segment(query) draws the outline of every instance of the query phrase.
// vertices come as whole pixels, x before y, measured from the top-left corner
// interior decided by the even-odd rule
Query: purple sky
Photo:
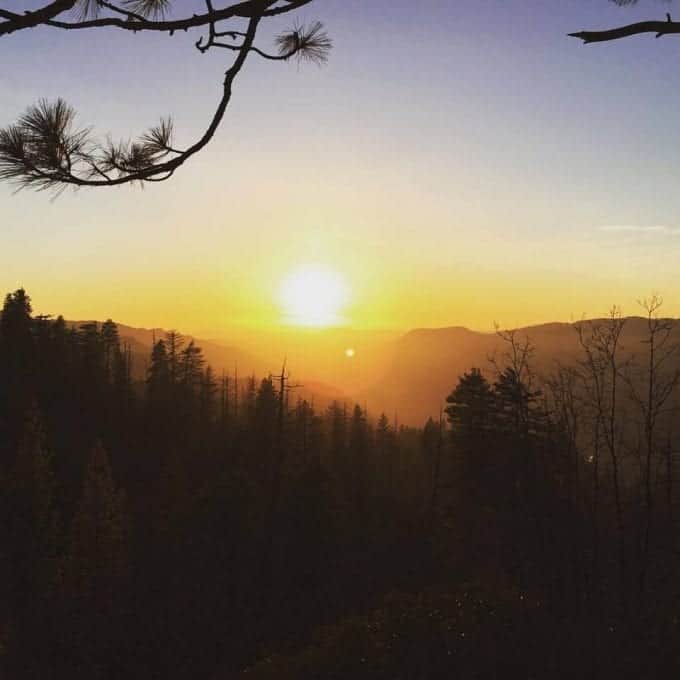
[[[276,283],[290,266],[313,261],[344,270],[357,291],[356,323],[401,326],[464,323],[480,328],[498,318],[509,324],[601,313],[614,301],[635,312],[634,300],[656,289],[667,296],[668,311],[680,315],[680,221],[679,40],[644,37],[585,47],[565,33],[664,16],[666,4],[643,0],[634,8],[619,8],[605,0],[495,0],[455,1],[316,0],[299,18],[324,20],[337,45],[326,68],[250,62],[237,83],[233,104],[214,144],[168,183],[147,188],[66,193],[53,202],[48,195],[0,189],[2,214],[0,283],[5,290],[25,284],[42,311],[62,311],[73,316],[116,316],[123,321],[182,326],[194,331],[226,332],[232,324],[265,320]],[[83,123],[115,136],[130,136],[172,112],[181,144],[196,138],[212,111],[228,56],[220,52],[202,56],[192,47],[197,35],[144,38],[115,31],[70,33],[41,29],[0,39],[1,81],[0,124],[6,124],[37,98],[62,96],[77,107]],[[431,299],[440,294],[452,301],[445,308]],[[4,2],[3,8],[26,7],[26,2]]]

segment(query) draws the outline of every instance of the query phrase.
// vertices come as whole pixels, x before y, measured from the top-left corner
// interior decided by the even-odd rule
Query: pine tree
[[[126,607],[125,595],[128,591],[129,568],[128,532],[124,493],[116,489],[108,456],[101,444],[97,443],[92,450],[84,478],[80,503],[71,525],[69,546],[63,569],[64,593],[66,597],[66,609],[70,614],[70,631],[75,653],[96,678],[101,668],[111,667],[123,632],[123,619]]]
[[[321,419],[315,413],[313,406],[305,399],[299,399],[294,412],[294,434],[293,438],[299,453],[299,461],[303,468],[310,464],[319,462],[322,445]]]
[[[203,375],[202,372],[205,361],[202,355],[202,351],[192,339],[187,346],[182,349],[180,357],[180,383],[184,390],[184,395],[190,395],[194,396],[199,393]]]
[[[133,396],[132,383],[132,356],[129,346],[126,344],[123,348],[117,347],[114,352],[112,372],[112,383],[113,393],[123,414],[127,414],[132,403]]]
[[[213,371],[211,367],[207,366],[203,372],[200,388],[200,415],[202,427],[201,429],[204,430],[212,425],[215,419],[216,413],[216,397],[218,390]]]
[[[23,416],[35,396],[35,342],[34,338],[31,301],[24,289],[19,289],[13,293],[7,294],[0,317],[0,466],[12,458],[23,428]]]
[[[255,454],[264,470],[273,464],[274,447],[277,442],[278,432],[277,432],[279,400],[272,378],[262,379],[256,395],[254,406],[253,430],[255,437],[256,449]]]
[[[174,431],[178,424],[172,408],[173,404],[174,387],[171,382],[171,374],[169,356],[165,340],[161,339],[153,345],[146,380],[145,423],[152,438],[166,445],[174,438]],[[155,471],[157,472],[161,461],[155,460]]]
[[[81,356],[83,360],[84,367],[87,372],[89,377],[99,382],[103,378],[105,369],[104,358],[104,351],[103,338],[98,325],[96,322],[81,324],[77,330]]]
[[[109,318],[101,327],[100,335],[103,355],[104,370],[107,382],[109,383],[113,382],[115,361],[120,351],[120,340],[117,325]]]
[[[375,430],[376,477],[382,482],[383,492],[388,497],[394,495],[398,464],[397,455],[397,450],[396,433],[390,426],[388,417],[383,413],[378,420]]]
[[[334,400],[328,409],[327,416],[327,420],[330,430],[329,437],[331,461],[335,465],[340,464],[344,459],[346,454],[347,440],[347,424],[346,409],[344,405]]]
[[[248,425],[252,426],[254,422],[256,405],[257,389],[257,381],[254,375],[247,378],[240,401],[242,411],[245,421]],[[238,390],[238,382],[237,384],[237,392]]]
[[[92,597],[105,608],[113,609],[116,601],[116,587],[124,578],[128,567],[126,549],[127,535],[124,493],[115,488],[109,458],[102,445],[98,443],[93,448],[84,478],[81,500],[71,527],[69,560],[71,564],[70,572],[77,592],[85,596]]]
[[[473,368],[470,373],[464,373],[454,391],[445,399],[449,405],[445,410],[452,427],[453,437],[460,440],[480,439],[489,433],[493,425],[492,421],[494,401],[492,390],[489,383],[478,368]]]
[[[20,288],[13,293],[8,293],[5,298],[4,305],[0,317],[0,339],[3,352],[10,354],[14,353],[17,360],[28,355],[28,350],[33,344],[32,326],[33,322],[31,317],[32,311],[31,300],[24,289]]]
[[[427,469],[431,475],[434,470],[438,445],[440,436],[440,426],[430,417],[426,422],[420,437],[420,449]]]
[[[343,474],[346,493],[359,521],[364,517],[366,511],[369,487],[369,476],[370,436],[365,414],[359,405],[355,405],[349,425],[348,455],[346,456]]]
[[[353,457],[356,459],[365,459],[368,451],[369,442],[368,425],[365,414],[359,405],[355,405],[350,422],[349,441],[349,447]]]
[[[494,384],[495,410],[496,427],[505,434],[525,439],[531,434],[536,432],[537,422],[536,402],[541,393],[531,388],[515,369],[508,366],[498,377]]]
[[[184,340],[181,334],[171,329],[165,336],[165,343],[167,350],[167,354],[169,377],[170,383],[173,388],[179,382],[181,353],[184,345]]]
[[[21,569],[24,576],[28,576],[36,589],[43,590],[51,585],[58,546],[58,516],[56,506],[55,480],[52,467],[51,456],[47,448],[42,420],[37,406],[33,405],[26,416],[24,434],[19,446],[14,475],[16,543],[23,543],[26,551],[23,557],[24,563]]]
[[[168,390],[170,386],[170,371],[168,354],[164,340],[159,340],[153,345],[151,355],[150,364],[147,373],[147,396],[150,401],[154,401],[160,398],[160,396]]]
[[[54,611],[60,543],[58,514],[56,506],[56,486],[41,417],[37,407],[33,405],[26,415],[23,435],[20,443],[8,493],[4,499],[8,506],[4,508],[8,533],[0,539],[9,546],[10,572],[9,581],[11,585],[10,601],[14,610],[13,619],[15,623],[17,663],[23,668],[30,668],[35,665],[37,678],[40,669],[51,666],[52,640],[55,626]]]

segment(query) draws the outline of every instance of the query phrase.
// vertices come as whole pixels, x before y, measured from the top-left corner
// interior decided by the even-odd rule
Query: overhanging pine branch
[[[291,12],[308,4],[313,0],[296,0],[280,7],[272,7],[262,11],[259,7],[263,4],[255,0],[247,0],[242,2],[206,13],[180,19],[132,21],[126,18],[118,17],[104,17],[76,22],[69,22],[57,20],[44,21],[45,25],[66,30],[78,30],[96,28],[112,27],[134,32],[147,31],[172,33],[206,26],[234,18],[251,18],[256,15],[267,18]],[[275,5],[273,1],[265,4]]]
[[[113,180],[91,180],[76,178],[72,178],[67,183],[83,186],[108,186],[124,184],[136,181],[148,181],[154,178],[161,180],[168,179],[181,165],[207,145],[214,135],[222,120],[231,99],[233,82],[241,70],[252,47],[260,20],[260,15],[251,18],[243,45],[235,61],[226,73],[223,85],[223,95],[211,122],[201,139],[172,160],[121,176]]]
[[[76,129],[73,125],[75,110],[60,99],[53,103],[43,100],[27,109],[16,123],[0,129],[0,179],[12,182],[18,186],[60,191],[66,186],[86,187],[113,186],[135,182],[163,181],[210,142],[222,121],[232,96],[232,87],[249,54],[255,53],[272,60],[283,61],[295,57],[323,64],[332,45],[320,22],[315,22],[306,28],[299,24],[276,38],[279,54],[270,54],[254,46],[258,26],[263,18],[287,14],[314,0],[241,0],[216,10],[212,0],[206,0],[207,13],[179,19],[165,19],[156,14],[133,12],[121,8],[129,6],[136,8],[152,0],[124,0],[123,6],[115,0],[60,0],[45,5],[41,10],[24,15],[0,9],[0,27],[12,26],[13,31],[39,24],[65,28],[89,28],[119,26],[135,32],[148,30],[170,32],[208,25],[210,42],[205,46],[198,41],[199,50],[218,45],[215,39],[221,37],[241,38],[240,44],[224,45],[237,54],[225,75],[221,98],[204,134],[189,147],[179,151],[172,143],[172,121],[166,119],[136,139],[114,143],[109,138],[104,142],[97,141],[87,129]],[[62,24],[59,14],[69,8],[91,9],[95,4],[115,14],[109,17],[100,17]],[[228,23],[218,29],[218,21],[247,18],[247,31],[234,31]]]
[[[571,37],[575,37],[583,40],[585,44],[600,42],[611,41],[642,34],[653,33],[657,38],[667,35],[680,34],[680,22],[674,22],[668,14],[666,21],[650,21],[640,22],[612,29],[600,31],[584,31],[567,34]]]
[[[56,0],[37,10],[14,15],[0,23],[0,36],[4,35],[27,28],[31,28],[45,23],[63,13],[73,8],[78,0]],[[3,13],[3,16],[9,16],[11,13]]]

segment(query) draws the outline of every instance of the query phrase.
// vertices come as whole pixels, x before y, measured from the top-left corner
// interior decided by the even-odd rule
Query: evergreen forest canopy
[[[680,375],[674,322],[659,317],[660,299],[646,302],[648,334],[641,353],[633,360],[621,340],[626,321],[615,308],[607,320],[574,324],[581,350],[577,359],[542,377],[532,371],[532,342],[511,331],[502,334],[507,350],[489,371],[473,368],[452,382],[440,420],[430,419],[420,428],[395,427],[385,415],[372,421],[361,407],[336,403],[322,413],[297,396],[286,375],[241,379],[214,375],[196,344],[173,332],[155,340],[145,381],[133,380],[130,354],[112,321],[71,326],[62,319],[34,315],[25,290],[7,294],[0,318],[0,589],[0,675],[13,678],[228,677],[283,678],[372,678],[499,677],[574,677],[649,678],[674,677],[680,669],[678,617],[678,404]]]

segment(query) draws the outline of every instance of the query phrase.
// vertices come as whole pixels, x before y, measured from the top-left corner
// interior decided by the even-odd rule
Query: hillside
[[[496,333],[475,331],[459,326],[452,327],[415,329],[395,338],[388,334],[342,331],[326,331],[320,336],[282,335],[250,352],[230,344],[184,336],[187,341],[194,340],[203,350],[206,360],[219,375],[224,371],[232,375],[236,367],[241,377],[268,375],[286,356],[294,381],[299,384],[296,395],[314,402],[322,410],[333,400],[361,403],[373,414],[383,412],[407,425],[421,425],[428,417],[437,415],[440,407],[463,373],[477,366],[492,379],[495,371],[493,360],[502,366],[508,346]],[[567,363],[575,361],[580,355],[579,339],[573,323],[554,322],[517,329],[517,337],[521,342],[527,337],[535,348],[532,364],[538,376],[549,376],[558,362]],[[132,351],[134,379],[144,380],[153,339],[164,337],[165,329],[147,329],[118,324],[120,336]],[[622,351],[631,355],[643,351],[647,328],[645,318],[628,317],[621,342]],[[357,347],[356,357],[349,361],[344,356],[344,347]],[[675,320],[674,336],[680,336],[680,324]],[[602,318],[580,322],[587,324],[603,323]],[[78,326],[86,322],[68,322]]]
[[[400,422],[420,426],[430,416],[435,416],[461,375],[473,367],[479,368],[491,378],[494,374],[493,358],[502,365],[508,346],[497,334],[477,332],[461,327],[448,327],[435,329],[417,329],[409,332],[396,341],[391,349],[394,358],[390,367],[379,380],[361,395],[362,401],[366,401],[373,410],[378,409],[392,415],[397,413]],[[573,323],[549,323],[517,329],[517,337],[520,341],[528,337],[535,350],[532,366],[539,376],[549,376],[558,362],[573,363],[580,355],[579,339]],[[621,340],[622,352],[629,355],[644,352],[647,329],[647,320],[639,317],[628,317]],[[674,319],[674,340],[680,340],[680,323]],[[602,323],[602,318],[580,322],[587,325]]]

